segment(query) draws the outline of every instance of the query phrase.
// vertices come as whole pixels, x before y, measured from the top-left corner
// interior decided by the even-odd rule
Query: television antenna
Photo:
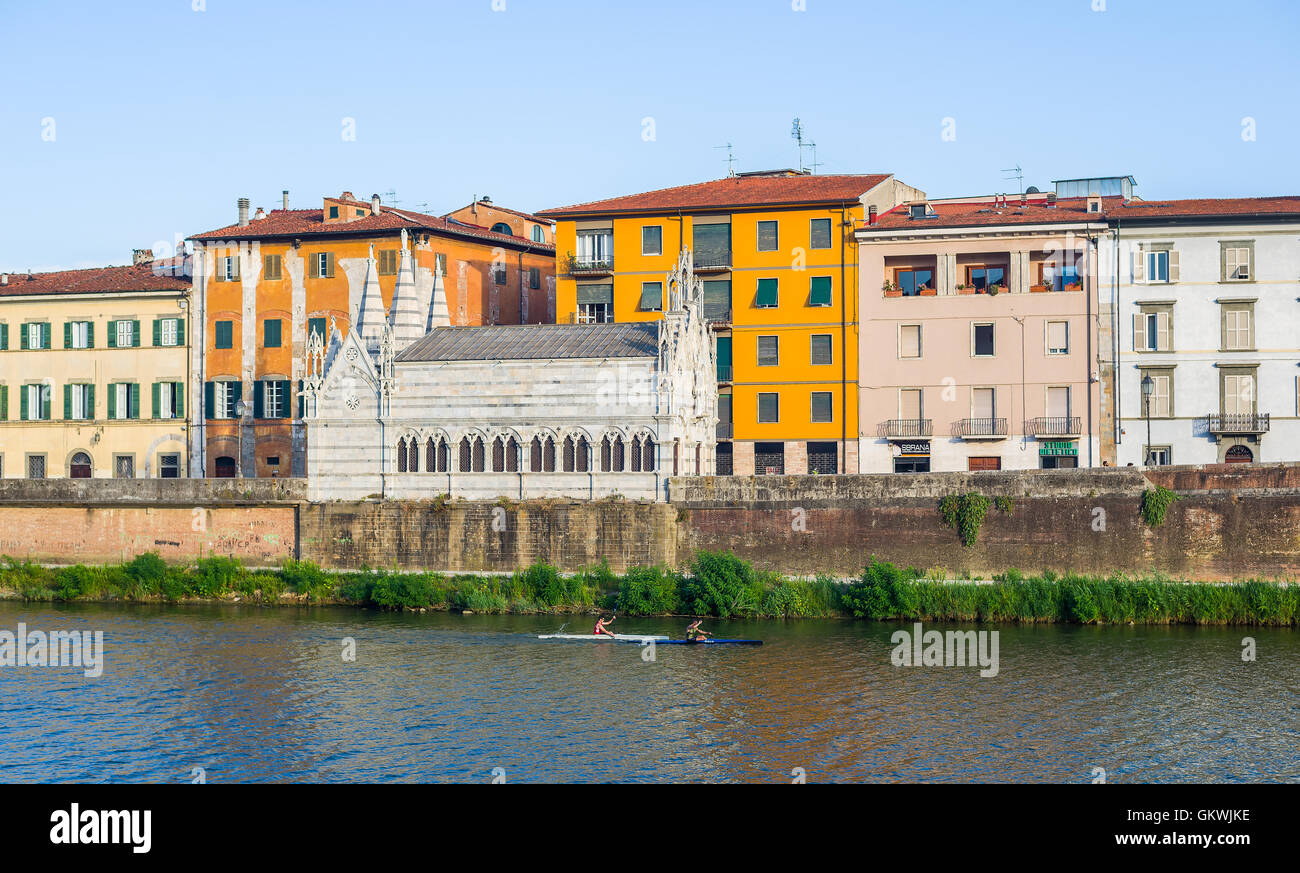
[[[400,204],[401,201],[396,197],[396,190],[390,189],[382,194],[383,196],[390,205],[395,205]]]
[[[799,161],[799,173],[810,169],[814,174],[819,164],[816,159],[816,143],[811,141],[804,142],[804,129],[801,121],[797,116],[793,121],[791,135],[796,141],[798,149]],[[813,156],[812,164],[808,167],[804,163],[803,157],[805,148],[811,148]]]
[[[728,161],[728,177],[735,177],[734,166],[735,160],[732,143],[729,142],[724,145],[715,146],[714,149],[720,149],[724,148],[728,150],[727,163]]]
[[[1004,180],[1009,180],[1014,177],[1017,182],[1017,193],[1021,193],[1024,191],[1023,184],[1023,173],[1021,168],[1018,164],[1014,167],[1001,170],[1003,173],[1009,175],[1004,175]]]

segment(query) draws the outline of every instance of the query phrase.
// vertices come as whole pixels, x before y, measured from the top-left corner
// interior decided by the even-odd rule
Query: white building
[[[1102,354],[1118,362],[1107,388],[1118,411],[1112,423],[1118,465],[1148,463],[1175,464],[1300,460],[1300,217],[1300,197],[1130,202],[1106,212],[1111,228],[1109,276],[1102,272],[1102,309],[1111,319],[1113,347]],[[1141,381],[1152,379],[1149,446]]]
[[[667,277],[669,308],[661,322],[450,327],[438,286],[427,301],[403,278],[409,262],[404,248],[391,313],[386,319],[376,296],[364,292],[355,328],[344,336],[331,326],[328,347],[318,340],[308,351],[308,377],[305,383],[309,490],[312,499],[432,498],[443,494],[471,499],[551,497],[665,499],[667,476],[715,472],[716,364],[703,311],[702,284],[694,279],[689,251]]]

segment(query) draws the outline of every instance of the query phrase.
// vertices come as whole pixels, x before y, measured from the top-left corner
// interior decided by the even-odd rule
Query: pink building
[[[863,473],[986,470],[1101,465],[1098,329],[1097,243],[1107,232],[1102,197],[1057,200],[1055,194],[988,198],[909,203],[869,219],[856,232],[860,256],[860,468]]]

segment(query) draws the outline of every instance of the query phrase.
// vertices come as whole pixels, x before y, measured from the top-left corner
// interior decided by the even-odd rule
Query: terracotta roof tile
[[[246,240],[276,237],[336,234],[359,235],[394,233],[404,228],[409,230],[418,229],[439,233],[526,246],[543,251],[554,251],[553,246],[529,241],[522,237],[494,232],[431,215],[385,206],[377,216],[369,214],[351,221],[326,223],[321,209],[272,210],[264,218],[250,221],[247,226],[233,225],[193,235],[190,240]]]
[[[0,297],[34,294],[76,294],[145,291],[189,290],[191,283],[188,277],[172,275],[170,260],[131,266],[113,266],[32,274],[22,273],[8,273],[8,284],[0,284]]]
[[[1171,217],[1260,216],[1300,215],[1300,195],[1250,198],[1209,198],[1153,201],[1139,200],[1128,201],[1119,207],[1108,210],[1108,217],[1118,218],[1122,221],[1137,219],[1157,219]]]
[[[859,223],[859,229],[865,231],[933,228],[1072,223],[1105,220],[1105,209],[1120,204],[1120,198],[1103,198],[1103,210],[1101,214],[1086,212],[1086,198],[1059,199],[1055,206],[1047,206],[1045,199],[1030,200],[1023,208],[1018,198],[1009,197],[1005,206],[994,206],[992,201],[952,203],[930,203],[934,216],[921,219],[911,219],[906,203],[880,215],[874,225]]]
[[[596,201],[576,205],[543,210],[538,215],[551,219],[577,215],[651,211],[716,209],[732,207],[818,203],[835,203],[858,199],[863,194],[891,177],[887,174],[866,175],[815,175],[739,176]]]

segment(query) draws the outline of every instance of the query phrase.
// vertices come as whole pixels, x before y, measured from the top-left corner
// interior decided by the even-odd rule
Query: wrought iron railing
[[[1007,418],[969,418],[955,421],[952,427],[952,435],[960,437],[987,437],[1006,436],[1008,432]]]
[[[732,381],[733,373],[733,369],[731,365],[725,365],[719,364],[717,367],[717,381],[724,383]]]
[[[586,256],[579,256],[569,253],[566,258],[565,265],[569,275],[607,275],[614,273],[614,260],[612,254],[600,257]]]
[[[1270,413],[1246,413],[1212,414],[1207,415],[1207,428],[1210,433],[1228,433],[1255,434],[1268,432],[1270,428]]]
[[[1077,435],[1081,433],[1081,419],[1077,417],[1048,416],[1029,419],[1026,423],[1026,434],[1038,436],[1043,435]]]
[[[722,440],[729,440],[733,438],[734,426],[734,422],[720,422],[716,423],[716,438]]]
[[[879,426],[879,435],[886,437],[928,437],[932,435],[932,419],[895,419],[881,422]]]
[[[732,267],[731,250],[708,250],[698,251],[693,254],[693,265],[696,272],[704,272],[728,270]]]

